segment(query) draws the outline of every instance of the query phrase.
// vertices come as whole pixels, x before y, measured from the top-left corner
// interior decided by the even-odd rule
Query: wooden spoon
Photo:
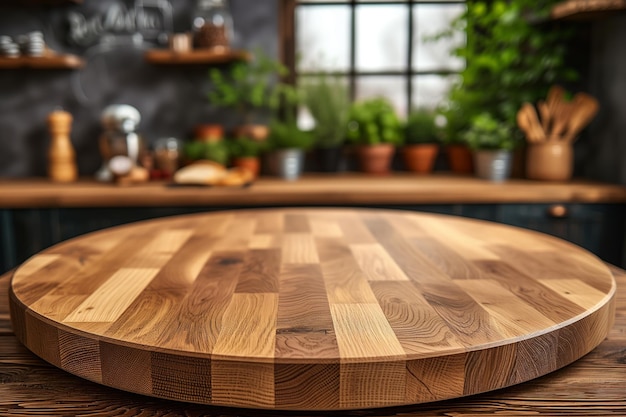
[[[559,140],[561,139],[569,124],[571,119],[571,115],[574,107],[572,103],[562,101],[557,103],[555,113],[554,121],[551,132],[550,137],[551,140]]]
[[[544,100],[539,100],[537,104],[541,118],[541,122],[543,131],[544,131],[545,135],[549,135],[551,124],[551,114],[550,109],[547,104]]]
[[[582,129],[586,127],[596,115],[599,109],[599,102],[593,97],[584,93],[577,93],[573,100],[574,108],[572,112],[570,122],[568,123],[567,130],[563,137],[563,140],[569,142],[573,142]]]
[[[517,117],[518,126],[526,133],[527,140],[531,143],[539,143],[545,140],[545,134],[538,119],[536,111],[533,105],[529,103],[524,103],[518,112]]]
[[[565,94],[566,92],[564,88],[558,85],[554,85],[549,89],[546,102],[550,115],[551,113],[552,124],[550,130],[546,131],[546,134],[548,138],[552,139],[559,136],[559,130],[563,130],[563,123],[561,119],[561,109],[562,105],[565,101]]]

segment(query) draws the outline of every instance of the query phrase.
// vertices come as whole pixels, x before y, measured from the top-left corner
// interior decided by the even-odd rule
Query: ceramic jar
[[[535,180],[556,181],[565,181],[571,178],[573,170],[573,148],[571,142],[555,141],[550,141],[543,143],[530,144],[527,150],[526,169],[526,174],[527,178]]]

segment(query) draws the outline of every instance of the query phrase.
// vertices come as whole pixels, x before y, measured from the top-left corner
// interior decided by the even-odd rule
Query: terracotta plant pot
[[[366,173],[378,175],[385,175],[390,173],[390,169],[393,156],[395,152],[395,147],[390,144],[380,144],[378,145],[365,145],[361,146],[357,149],[360,166],[362,171]]]
[[[455,173],[460,174],[470,174],[474,172],[473,156],[469,148],[464,145],[447,145],[446,148],[447,157],[450,169]]]
[[[257,157],[240,157],[238,158],[234,158],[233,162],[233,166],[245,169],[251,172],[254,176],[254,179],[258,177],[260,170],[260,159]]]
[[[238,127],[234,129],[233,134],[235,138],[247,137],[254,140],[263,141],[268,137],[269,133],[269,127],[265,125],[250,124],[246,124]]]
[[[194,127],[194,133],[195,139],[200,141],[207,142],[218,142],[222,140],[224,135],[224,131],[223,126],[215,124],[201,124]]]
[[[529,179],[551,181],[565,181],[571,178],[573,170],[573,148],[571,142],[548,142],[544,143],[529,144],[527,151],[526,168],[526,174]]]
[[[408,145],[403,148],[403,155],[406,168],[413,172],[425,174],[432,172],[435,160],[437,156],[439,149],[438,145],[434,144],[416,144],[414,145]]]

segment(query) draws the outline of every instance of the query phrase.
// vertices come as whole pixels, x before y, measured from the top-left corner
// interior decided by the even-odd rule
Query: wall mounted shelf
[[[210,50],[194,50],[187,52],[178,52],[167,49],[154,49],[146,52],[145,59],[150,63],[163,65],[200,64],[219,64],[228,63],[236,61],[249,60],[251,56],[249,52],[238,50],[233,50],[222,52],[218,52]]]
[[[552,9],[550,17],[554,20],[590,20],[604,17],[620,12],[626,11],[626,0],[567,0],[556,4]]]
[[[12,58],[4,57],[0,57],[0,69],[14,69],[21,68],[44,69],[73,69],[82,67],[84,65],[84,61],[79,57],[71,54],[50,54],[39,57],[23,56]]]
[[[37,6],[61,6],[77,4],[82,4],[84,0],[8,0],[1,2],[0,6],[16,7],[17,6],[26,6],[30,7]]]

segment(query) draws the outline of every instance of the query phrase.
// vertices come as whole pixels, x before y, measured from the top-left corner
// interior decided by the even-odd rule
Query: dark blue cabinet
[[[556,203],[552,204],[453,204],[431,205],[393,205],[376,207],[419,211],[460,216],[498,222],[550,234],[572,242],[594,253],[604,260],[622,267],[626,267],[625,251],[626,217],[626,204],[605,204]],[[51,245],[85,233],[132,222],[160,217],[226,209],[234,209],[239,207],[147,207],[117,208],[61,208],[39,209],[0,209],[0,268],[3,272],[18,265],[30,256]]]

